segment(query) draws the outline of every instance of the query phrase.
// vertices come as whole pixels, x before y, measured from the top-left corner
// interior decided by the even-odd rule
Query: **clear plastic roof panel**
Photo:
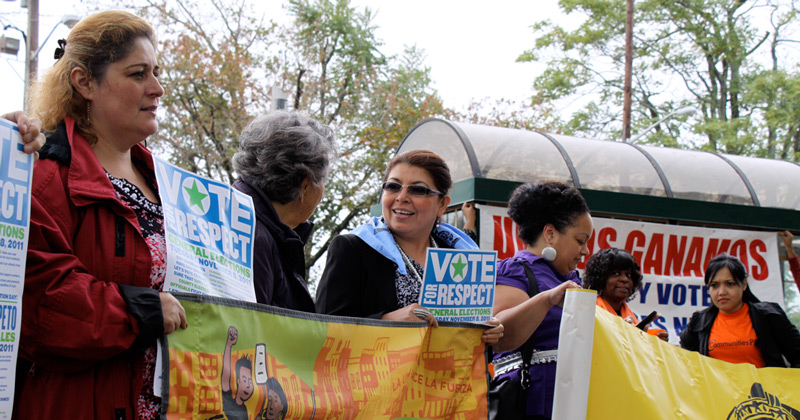
[[[552,135],[562,146],[567,152],[577,172],[581,187],[594,190],[598,190],[656,196],[667,196],[664,185],[655,168],[645,155],[635,148],[625,143],[601,141],[560,135]]]
[[[416,127],[405,139],[397,153],[415,149],[428,149],[442,156],[448,164],[455,182],[477,177],[518,182],[548,179],[573,184],[571,170],[575,172],[581,187],[586,189],[656,196],[667,196],[670,189],[674,198],[743,205],[756,205],[747,186],[749,181],[760,206],[800,210],[800,166],[790,162],[650,146],[639,146],[641,150],[627,144],[594,140],[558,135],[549,135],[556,143],[543,134],[529,131],[435,120],[426,121]],[[656,168],[661,170],[669,188],[665,186]],[[563,156],[557,144],[564,150],[567,160]],[[741,171],[741,176],[732,164]]]
[[[448,123],[438,120],[430,120],[417,126],[405,139],[398,150],[397,155],[408,151],[421,149],[433,152],[443,158],[448,165],[454,182],[472,178],[473,174],[467,152],[457,133]]]
[[[513,129],[470,124],[455,123],[466,135],[475,151],[483,178],[527,182],[537,180],[552,180],[572,184],[571,175],[567,164],[557,147],[547,138],[535,132]]]
[[[788,208],[800,210],[800,166],[790,162],[766,159],[745,157],[730,155],[724,155],[729,159],[745,174],[755,191],[761,206],[766,207]]]
[[[745,205],[754,205],[753,201],[743,180],[731,165],[718,156],[711,153],[660,147],[642,146],[659,164],[667,178],[675,198]]]

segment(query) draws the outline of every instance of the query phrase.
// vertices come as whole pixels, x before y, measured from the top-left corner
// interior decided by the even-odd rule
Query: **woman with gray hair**
[[[264,304],[315,313],[315,306],[306,284],[304,246],[312,231],[313,224],[307,220],[320,202],[331,163],[337,153],[336,139],[330,128],[302,113],[294,111],[275,111],[257,117],[245,128],[240,137],[240,147],[233,158],[234,168],[241,177],[232,186],[253,198],[257,220],[253,242],[254,258],[254,279],[257,301]]]

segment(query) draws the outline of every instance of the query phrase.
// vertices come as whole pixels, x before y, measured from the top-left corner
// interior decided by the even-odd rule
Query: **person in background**
[[[744,264],[737,258],[723,253],[711,259],[705,273],[704,281],[714,304],[710,307],[693,314],[686,328],[680,335],[680,345],[685,349],[698,352],[703,355],[733,363],[749,363],[757,367],[787,367],[800,368],[800,333],[790,321],[783,310],[776,302],[761,302],[753,295],[748,286],[748,276]]]
[[[166,256],[162,212],[158,197],[151,153],[140,143],[157,131],[156,113],[163,90],[159,82],[154,28],[139,17],[124,11],[103,11],[83,19],[71,31],[67,40],[60,41],[55,65],[34,88],[33,111],[49,134],[33,172],[30,227],[16,381],[14,419],[47,419],[67,417],[85,419],[154,419],[160,416],[161,398],[153,393],[157,338],[188,326],[184,310],[177,298],[161,291],[165,276]]]
[[[580,288],[580,280],[576,268],[581,259],[589,253],[587,243],[592,234],[593,226],[588,206],[578,190],[558,182],[545,181],[524,184],[515,189],[508,203],[508,215],[519,227],[519,235],[526,247],[512,257],[498,262],[496,296],[494,306],[495,315],[505,327],[505,334],[492,349],[501,352],[494,355],[495,374],[492,386],[499,386],[502,381],[520,381],[522,358],[520,349],[527,341],[532,340],[534,350],[529,371],[531,384],[523,398],[527,419],[551,418],[554,391],[559,329],[565,292],[567,288]],[[505,413],[498,413],[499,418],[506,418]]]
[[[321,200],[330,166],[337,153],[337,145],[332,129],[302,113],[295,111],[275,111],[257,117],[245,128],[240,137],[240,147],[233,157],[234,168],[241,177],[232,186],[253,198],[257,221],[253,243],[254,259],[253,279],[258,303],[315,313],[315,305],[307,286],[304,247],[314,227],[309,218]]]
[[[627,251],[614,248],[607,248],[599,251],[591,256],[587,262],[583,285],[587,289],[598,291],[597,305],[613,314],[623,317],[626,322],[637,325],[638,320],[635,314],[630,308],[627,303],[641,286],[642,278],[639,265]]]
[[[334,238],[328,251],[326,266],[318,286],[316,307],[319,313],[397,321],[418,321],[422,318],[434,326],[438,325],[434,316],[418,303],[424,276],[424,264],[428,247],[455,249],[477,249],[477,245],[463,232],[439,220],[450,202],[449,190],[453,186],[449,168],[442,158],[430,151],[414,150],[394,157],[389,163],[382,187],[381,201],[383,217],[375,217],[348,234]],[[503,326],[493,320],[494,327],[483,332],[482,340],[492,345],[503,335]]]
[[[794,250],[792,242],[794,237],[792,233],[788,231],[784,231],[779,233],[782,239],[786,252],[787,258],[793,278],[799,290],[800,290],[800,259]]]
[[[627,304],[633,297],[636,292],[640,289],[643,277],[638,264],[632,255],[625,250],[614,248],[607,248],[599,251],[591,256],[587,262],[583,285],[587,289],[598,291],[597,305],[610,313],[620,316],[628,323],[635,325],[639,322],[635,314]],[[664,331],[657,334],[660,339],[668,341],[668,333]]]
[[[17,111],[0,115],[0,117],[10,121],[16,123],[21,135],[24,146],[23,151],[29,154],[34,154],[34,159],[38,159],[38,151],[43,147],[46,142],[46,138],[44,134],[41,130],[41,121],[37,118],[31,118],[23,111]]]
[[[466,202],[462,204],[462,213],[464,217],[465,222],[461,230],[469,236],[476,244],[478,239],[476,231],[476,225],[477,217],[476,210],[474,202]]]

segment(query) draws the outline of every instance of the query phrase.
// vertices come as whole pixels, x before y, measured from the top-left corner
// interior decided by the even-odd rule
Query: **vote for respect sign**
[[[436,249],[429,248],[426,256],[425,275],[419,304],[425,306],[439,321],[466,322],[485,322],[490,320],[494,298],[497,251]]]

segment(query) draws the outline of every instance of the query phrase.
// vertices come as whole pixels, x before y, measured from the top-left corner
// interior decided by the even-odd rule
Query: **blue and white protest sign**
[[[15,375],[21,315],[21,306],[29,232],[31,189],[33,166],[33,155],[23,153],[22,137],[16,125],[0,117],[0,419],[11,418],[14,396]]]
[[[425,274],[420,300],[420,304],[428,309],[437,320],[459,322],[485,322],[491,320],[495,286],[497,251],[439,249],[428,248],[426,257]]]
[[[155,165],[157,180],[164,213],[164,223],[167,246],[167,272],[164,291],[178,291],[217,296],[256,302],[252,271],[252,242],[255,225],[255,214],[251,197],[232,188],[226,184],[200,176],[156,158]]]

